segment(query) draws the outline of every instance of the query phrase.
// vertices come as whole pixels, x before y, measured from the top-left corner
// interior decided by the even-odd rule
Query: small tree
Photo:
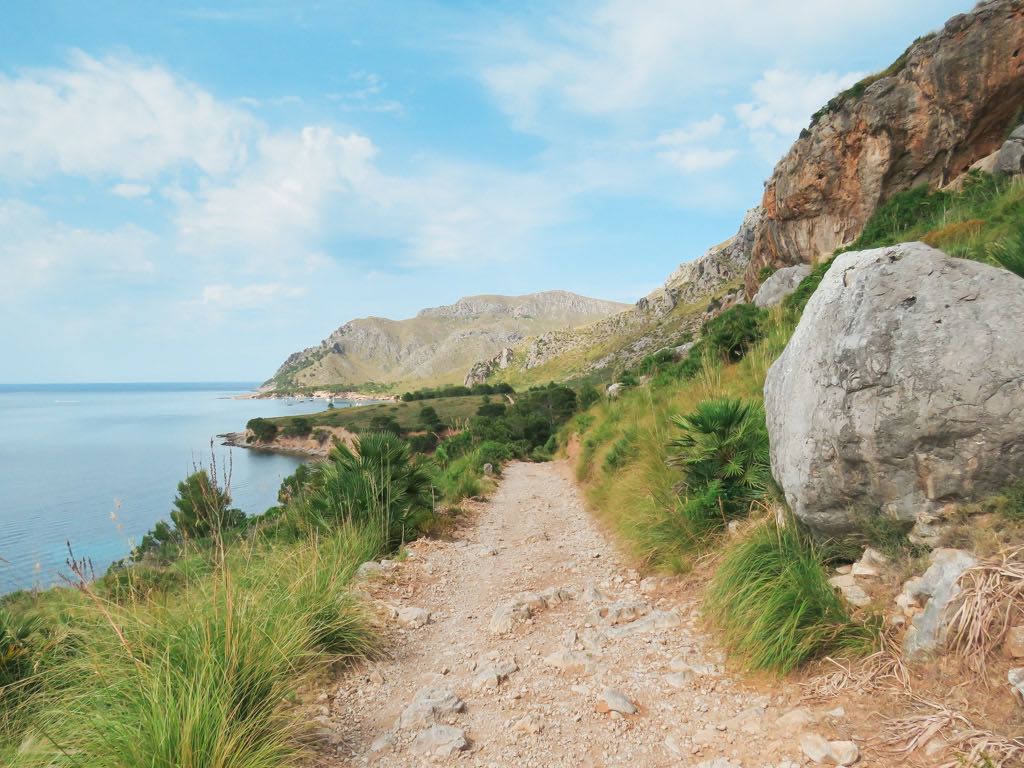
[[[221,488],[217,480],[204,469],[198,469],[177,485],[178,494],[173,503],[173,509],[170,516],[175,527],[180,534],[193,538],[202,538],[238,525],[244,520],[244,514],[238,509],[229,509],[231,498],[227,488]]]

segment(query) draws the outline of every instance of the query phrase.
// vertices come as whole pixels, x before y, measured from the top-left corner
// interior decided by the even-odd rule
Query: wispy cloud
[[[807,72],[789,69],[772,69],[763,73],[762,77],[751,86],[754,101],[738,104],[735,110],[738,117],[749,130],[753,141],[766,153],[777,156],[808,124],[811,114],[838,93],[863,78],[866,73]]]
[[[132,285],[152,279],[157,271],[153,256],[159,240],[153,233],[131,224],[122,225],[109,230],[97,230],[68,226],[52,219],[40,208],[15,200],[0,200],[0,229],[4,234],[0,246],[0,271],[5,277],[0,283],[0,295],[6,299],[24,298],[29,291],[79,285],[86,281],[102,280],[113,285]]]
[[[177,77],[158,65],[126,57],[95,58],[79,51],[72,53],[68,68],[27,70],[14,77],[0,75],[0,174],[37,178],[56,173],[92,177],[119,177],[130,180],[150,179],[170,170],[193,167],[207,174],[222,174],[240,166],[246,159],[248,141],[256,125],[247,112],[227,106],[196,85]]]

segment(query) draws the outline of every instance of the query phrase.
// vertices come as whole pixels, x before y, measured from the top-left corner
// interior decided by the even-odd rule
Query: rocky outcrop
[[[745,281],[748,297],[757,290],[759,271],[766,266],[778,267],[814,261],[856,238],[877,206],[896,193],[921,184],[943,185],[1001,146],[1024,102],[1024,3],[1020,0],[990,0],[980,3],[972,12],[951,18],[939,33],[919,40],[884,73],[861,82],[826,106],[776,167],[766,186],[763,199],[764,220],[758,228]]]
[[[789,344],[769,371],[764,390],[773,472],[795,514],[817,532],[833,536],[856,532],[864,518],[885,513],[910,525],[948,504],[995,492],[1013,477],[1024,475],[1024,356],[1021,352],[1020,328],[1024,327],[1024,281],[1003,269],[950,257],[919,242],[838,256],[811,299]]]
[[[747,268],[758,229],[762,221],[762,209],[757,207],[747,211],[736,234],[724,242],[711,248],[695,260],[681,264],[668,278],[663,286],[639,301],[637,307],[645,306],[665,306],[669,311],[679,305],[705,301],[724,286],[740,278]]]
[[[507,369],[512,363],[514,353],[512,347],[506,347],[493,357],[487,360],[475,363],[465,377],[464,385],[468,387],[483,383],[496,372]]]
[[[811,273],[811,265],[801,264],[780,269],[776,271],[762,284],[753,298],[754,305],[760,308],[768,308],[779,304],[785,298],[794,292],[802,280]]]
[[[1024,172],[1024,124],[1015,129],[1007,140],[998,151],[994,158],[992,169],[994,173],[1005,175],[1018,175]]]
[[[422,310],[416,317],[400,321],[372,317],[350,321],[339,328],[317,346],[290,356],[265,387],[284,389],[300,386],[362,385],[370,382],[419,386],[424,381],[432,383],[455,383],[463,381],[468,368],[479,360],[489,360],[529,336],[587,324],[623,310],[628,305],[580,296],[564,291],[550,291],[520,296],[475,296],[462,299],[450,305]]]

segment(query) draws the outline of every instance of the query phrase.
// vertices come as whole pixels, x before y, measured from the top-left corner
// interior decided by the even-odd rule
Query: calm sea
[[[193,470],[194,462],[210,463],[210,439],[225,432],[241,430],[251,417],[307,413],[324,409],[323,401],[239,400],[232,396],[253,389],[254,384],[0,385],[0,594],[20,588],[51,585],[64,565],[69,540],[77,557],[91,556],[98,573],[126,553],[159,518],[168,517],[178,482]],[[289,456],[226,448],[215,442],[219,465],[226,466],[229,455],[233,465],[231,489],[234,505],[247,513],[261,513],[274,504],[280,481],[294,470],[301,460]]]

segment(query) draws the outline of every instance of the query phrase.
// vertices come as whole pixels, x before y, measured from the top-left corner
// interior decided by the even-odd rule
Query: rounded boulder
[[[885,514],[911,525],[951,502],[971,500],[1000,490],[1013,478],[1024,476],[1024,280],[1006,270],[949,256],[920,242],[839,255],[811,298],[786,349],[768,372],[764,393],[773,472],[795,514],[817,533],[836,537],[859,532],[870,517]]]

